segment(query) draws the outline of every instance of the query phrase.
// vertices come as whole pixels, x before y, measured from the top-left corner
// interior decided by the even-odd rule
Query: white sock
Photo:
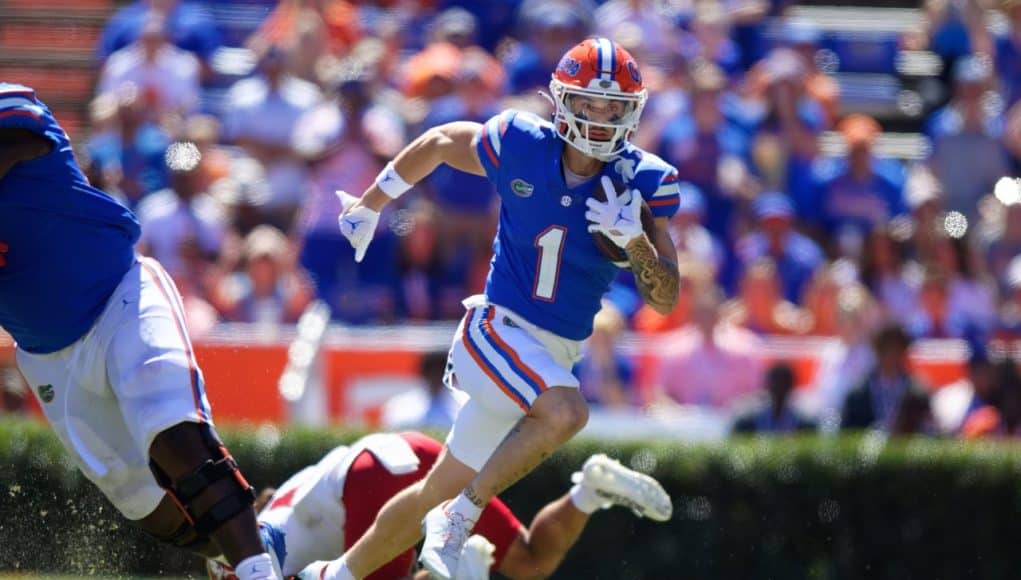
[[[274,571],[271,557],[266,553],[262,553],[246,558],[234,567],[235,573],[240,580],[280,580]]]
[[[482,512],[483,508],[478,506],[473,502],[463,492],[447,505],[446,510],[449,513],[460,513],[464,518],[473,522],[477,522]]]
[[[591,514],[605,507],[606,500],[597,495],[593,490],[581,484],[574,484],[569,493],[572,504],[580,511],[586,514]]]
[[[346,562],[342,556],[341,558],[331,561],[327,566],[321,577],[324,580],[356,580],[354,576],[347,566]]]

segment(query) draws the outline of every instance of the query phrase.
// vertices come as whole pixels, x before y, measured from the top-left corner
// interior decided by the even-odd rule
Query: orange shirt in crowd
[[[361,38],[362,34],[358,26],[357,7],[345,0],[324,0],[321,16],[327,32],[330,52],[334,54],[343,54]],[[262,24],[254,36],[273,46],[289,46],[295,39],[298,18],[302,11],[308,9],[301,6],[302,2],[286,1],[280,3]]]

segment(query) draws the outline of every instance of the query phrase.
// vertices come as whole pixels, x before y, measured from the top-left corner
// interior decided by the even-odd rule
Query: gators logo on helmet
[[[577,75],[581,68],[581,63],[567,55],[565,55],[561,60],[558,66],[557,70],[563,72],[572,77]]]

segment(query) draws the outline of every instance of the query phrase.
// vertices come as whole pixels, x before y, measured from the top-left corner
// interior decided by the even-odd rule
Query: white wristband
[[[391,160],[376,177],[375,182],[379,189],[392,199],[396,199],[413,187],[407,183],[397,172]]]

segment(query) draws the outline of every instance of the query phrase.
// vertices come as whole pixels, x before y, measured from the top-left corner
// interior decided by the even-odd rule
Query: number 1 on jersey
[[[561,226],[551,226],[535,237],[534,246],[538,248],[538,260],[533,297],[552,303],[555,299],[564,242],[566,238],[567,229]]]

